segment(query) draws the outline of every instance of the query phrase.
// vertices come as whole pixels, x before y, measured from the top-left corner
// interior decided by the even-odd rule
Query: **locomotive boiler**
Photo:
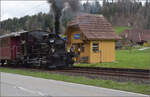
[[[38,66],[44,68],[48,68],[67,67],[71,67],[74,62],[72,58],[74,54],[72,53],[74,52],[68,52],[66,51],[65,40],[64,40],[57,34],[50,32],[39,30],[33,30],[35,31],[30,31],[18,32],[11,34],[5,35],[0,37],[1,43],[2,45],[5,39],[9,45],[4,45],[6,46],[1,45],[0,50],[0,56],[1,64],[3,65],[6,63],[10,65],[22,65],[27,67],[34,66]],[[3,52],[7,52],[7,54],[5,53]]]

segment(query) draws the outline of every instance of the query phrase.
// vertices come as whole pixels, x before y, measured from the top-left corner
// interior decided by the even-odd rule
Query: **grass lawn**
[[[115,32],[119,34],[125,30],[128,29],[132,29],[129,27],[122,26],[120,27],[114,27]]]
[[[128,50],[116,50],[116,62],[109,63],[105,63],[89,64],[75,64],[75,66],[82,66],[97,67],[105,67],[120,68],[130,68],[145,69],[150,69],[150,49],[148,49],[141,51],[134,49],[130,51]]]
[[[52,74],[45,72],[38,72],[26,70],[15,69],[5,68],[0,68],[0,72],[4,72],[13,73],[25,75],[30,76],[42,78],[49,79],[59,80],[69,82],[82,84],[91,85],[99,87],[109,88],[121,90],[140,93],[146,94],[150,94],[149,89],[150,91],[150,89],[149,85],[143,84],[136,84],[129,82],[125,83],[117,82],[109,80],[102,80],[92,79],[84,77],[80,77],[70,76],[58,74]]]

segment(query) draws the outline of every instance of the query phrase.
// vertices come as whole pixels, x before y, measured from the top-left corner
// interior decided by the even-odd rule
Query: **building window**
[[[81,52],[84,52],[84,47],[85,49],[84,44],[85,43],[82,43],[81,46]]]
[[[78,45],[78,48],[80,48],[80,44],[76,44]]]
[[[98,47],[99,49],[98,43],[93,43],[93,52],[98,52]]]

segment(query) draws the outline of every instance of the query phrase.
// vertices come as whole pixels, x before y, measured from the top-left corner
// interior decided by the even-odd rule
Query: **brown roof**
[[[142,29],[133,29],[129,30],[125,30],[122,34],[122,36],[125,36],[126,38],[135,42],[139,42],[146,41],[150,40],[150,30]]]
[[[68,22],[68,27],[79,27],[81,31],[87,38],[87,39],[94,40],[100,39],[101,41],[102,39],[109,40],[114,40],[121,39],[121,37],[115,33],[115,32],[111,24],[105,19],[103,15],[99,15],[87,14],[83,14],[79,16],[78,16],[69,23]]]

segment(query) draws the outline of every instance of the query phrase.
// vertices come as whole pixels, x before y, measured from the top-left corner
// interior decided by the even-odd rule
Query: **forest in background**
[[[114,1],[116,0],[111,0],[111,3],[110,0],[103,0],[103,4],[101,4],[96,0],[92,3],[87,0],[88,1],[80,5],[80,12],[83,13],[99,14],[103,14],[112,24],[114,26],[129,26],[133,28],[139,28],[150,29],[150,0],[146,0],[146,1],[144,5],[141,4],[143,3],[139,0],[118,0],[118,2]],[[48,14],[43,13],[39,13],[39,14],[31,16],[25,16],[20,18],[16,18],[5,20],[0,23],[0,34],[13,32],[23,30],[36,30],[34,29],[43,30],[52,31],[54,26],[54,21],[52,16],[49,12]],[[71,20],[69,17],[64,15],[63,20],[63,25],[66,26],[67,22]]]

